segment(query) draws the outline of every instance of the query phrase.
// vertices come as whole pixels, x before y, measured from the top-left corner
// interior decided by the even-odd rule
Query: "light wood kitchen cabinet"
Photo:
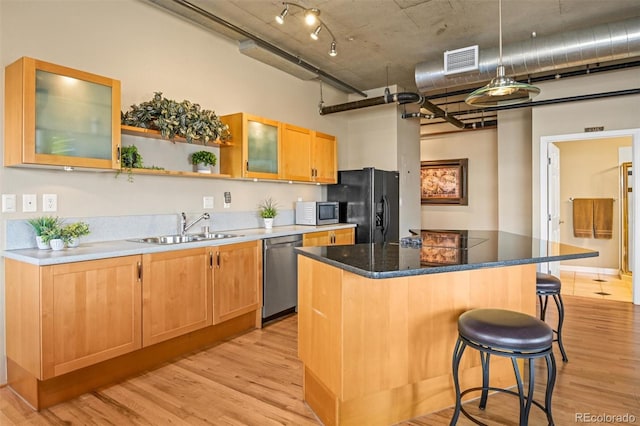
[[[143,269],[142,290],[143,346],[148,346],[207,326],[212,325],[212,313],[211,262],[212,250],[207,248],[196,248],[143,255]]]
[[[312,143],[312,132],[311,130],[283,123],[282,128],[282,172],[280,177],[285,180],[306,181],[311,181],[313,176],[311,155]]]
[[[120,123],[120,81],[31,58],[24,57],[6,67],[5,72],[5,137],[4,166],[29,165],[65,166],[104,169],[119,169]]]
[[[41,267],[5,258],[6,300],[7,358],[38,379],[42,380],[58,376],[141,348],[141,310],[140,255],[114,258]]]
[[[337,183],[337,149],[335,136],[330,135],[314,131],[312,137],[312,149],[311,153],[312,167],[312,180],[319,183]]]
[[[303,246],[321,246],[344,245],[354,244],[355,236],[354,228],[346,228],[348,229],[343,229],[327,231],[322,231],[303,234]]]
[[[232,244],[213,247],[213,323],[218,324],[222,322],[259,309],[261,305],[262,271],[262,241],[252,241],[243,243]]]
[[[337,183],[337,177],[336,140],[334,136],[284,123],[282,123],[282,168],[281,179],[310,182],[327,183]]]
[[[234,177],[273,179],[278,179],[280,168],[281,138],[281,127],[279,122],[272,120],[244,113],[237,113],[219,117],[221,121],[228,126],[231,134],[231,146],[221,150],[220,172]]]

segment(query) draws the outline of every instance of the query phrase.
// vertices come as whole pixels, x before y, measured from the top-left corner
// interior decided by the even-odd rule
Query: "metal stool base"
[[[540,320],[545,321],[547,307],[549,296],[553,297],[555,303],[558,311],[558,321],[557,328],[552,330],[556,336],[555,342],[557,342],[561,353],[563,362],[568,362],[568,358],[562,340],[562,330],[564,319],[564,305],[560,293],[555,291],[537,291],[540,304]]]
[[[460,335],[455,346],[452,363],[453,377],[456,395],[456,406],[449,426],[456,426],[460,413],[476,424],[486,426],[486,425],[473,417],[465,410],[462,404],[462,396],[470,392],[479,390],[482,392],[480,400],[479,408],[485,410],[487,402],[488,391],[498,391],[517,396],[520,400],[520,426],[527,426],[530,409],[532,404],[542,409],[546,415],[549,426],[554,426],[551,410],[551,400],[556,377],[556,366],[552,346],[540,351],[528,353],[495,349],[490,347],[473,342]],[[483,386],[471,388],[461,391],[458,376],[460,361],[467,345],[480,352],[483,375]],[[510,358],[513,366],[517,384],[518,392],[489,386],[489,362],[491,354]],[[533,362],[537,358],[545,358],[547,369],[547,382],[544,406],[533,399],[535,371]],[[526,396],[524,393],[524,384],[517,363],[517,359],[528,359],[529,382]]]

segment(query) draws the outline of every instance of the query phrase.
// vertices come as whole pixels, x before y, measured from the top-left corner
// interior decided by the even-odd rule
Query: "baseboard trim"
[[[619,270],[611,268],[602,268],[581,266],[561,265],[560,267],[560,271],[569,272],[577,272],[591,274],[611,275],[616,276],[620,276]]]

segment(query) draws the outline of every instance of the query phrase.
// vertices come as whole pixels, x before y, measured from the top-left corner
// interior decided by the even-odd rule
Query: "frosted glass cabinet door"
[[[71,166],[110,169],[119,168],[118,148],[120,144],[120,81],[29,58],[24,57],[5,68],[6,103],[5,114],[6,131],[5,152],[5,165],[20,165],[27,164]]]
[[[36,70],[35,137],[35,154],[46,154],[93,158],[110,160],[112,155],[111,145],[112,139],[111,114],[111,88],[106,86],[44,71]]]
[[[277,177],[278,173],[278,126],[256,121],[248,120],[247,125],[247,158],[248,162],[247,169],[248,174],[256,173],[257,174],[271,174]]]

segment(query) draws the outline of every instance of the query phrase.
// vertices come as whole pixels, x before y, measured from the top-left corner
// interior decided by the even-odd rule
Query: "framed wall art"
[[[421,204],[444,205],[468,205],[467,185],[468,165],[468,159],[453,159],[455,160],[421,161]]]

